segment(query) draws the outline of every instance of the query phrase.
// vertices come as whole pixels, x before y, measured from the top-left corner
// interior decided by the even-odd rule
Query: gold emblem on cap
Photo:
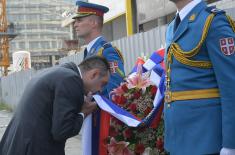
[[[194,21],[196,17],[196,14],[192,14],[189,19],[190,21]]]

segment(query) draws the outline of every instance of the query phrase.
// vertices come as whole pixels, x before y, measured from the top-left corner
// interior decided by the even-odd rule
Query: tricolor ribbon
[[[164,96],[164,85],[165,75],[164,71],[161,67],[157,66],[151,71],[150,80],[154,83],[155,83],[158,88],[157,92],[155,96],[154,103],[153,102],[154,107],[150,114],[145,118],[142,120],[139,119],[133,115],[121,108],[111,101],[104,97],[100,95],[95,95],[93,96],[99,107],[103,110],[107,112],[121,121],[127,125],[131,127],[136,127],[142,124],[149,125],[151,125],[152,121],[155,117],[160,108],[161,107]]]
[[[150,71],[157,65],[162,64],[160,65],[164,68],[163,60],[164,58],[164,48],[162,48],[158,50],[153,53],[152,54],[148,60],[145,63],[143,59],[144,58],[138,57],[134,67],[133,68],[129,75],[129,77],[132,77],[136,75],[138,69],[138,65],[141,65],[142,69],[142,73],[144,73],[148,71]]]
[[[163,63],[164,55],[164,49],[162,49],[164,48],[160,49],[154,52],[150,57],[143,65],[143,67],[147,69],[148,71],[153,69],[156,65],[161,63],[162,61]]]
[[[164,53],[164,49],[159,49],[151,55],[149,59],[144,63],[143,59],[139,58],[136,63],[129,76],[134,76],[137,72],[137,67],[141,65],[142,69],[142,73],[149,71],[151,71],[150,80],[156,85],[158,89],[155,96],[153,103],[154,107],[153,109],[147,117],[141,120],[136,117],[115,104],[111,101],[104,97],[99,95],[95,95],[93,96],[96,101],[98,105],[101,109],[115,117],[127,125],[131,127],[136,127],[141,125],[141,124],[154,126],[156,127],[160,120],[163,106],[164,92],[164,84],[165,76],[163,59]],[[82,143],[83,149],[83,155],[106,155],[108,151],[102,146],[102,139],[98,139],[99,142],[98,151],[94,154],[94,150],[98,146],[92,146],[92,139],[97,138],[104,137],[101,132],[98,137],[91,137],[92,129],[92,119],[91,115],[85,119],[83,127]],[[100,126],[101,130],[105,130],[109,128],[102,129],[102,127],[107,125],[108,122],[102,119]],[[107,124],[102,124],[103,120]],[[103,118],[107,118],[107,115]],[[106,131],[102,133],[107,133]],[[102,118],[102,113],[101,116]]]
[[[144,58],[138,57],[136,62],[135,65],[132,70],[128,76],[129,78],[134,77],[137,73],[139,68],[137,67],[141,67],[142,74],[143,73],[147,72],[147,69],[144,68],[143,65],[145,63],[143,59]]]

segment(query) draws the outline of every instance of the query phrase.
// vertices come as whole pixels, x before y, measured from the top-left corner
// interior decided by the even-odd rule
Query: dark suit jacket
[[[15,113],[0,143],[0,155],[64,155],[64,150],[66,139],[67,139],[78,134],[81,128],[83,121],[83,117],[79,114],[84,101],[84,96],[83,83],[81,79],[76,65],[71,63],[62,66],[54,67],[41,72],[31,80],[26,88]]]

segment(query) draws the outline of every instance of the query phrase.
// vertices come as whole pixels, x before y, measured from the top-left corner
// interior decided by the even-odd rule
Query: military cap
[[[85,2],[81,1],[77,1],[76,4],[78,7],[76,15],[73,18],[73,19],[81,17],[83,17],[91,15],[95,15],[103,17],[104,13],[108,12],[109,10],[109,8],[104,6],[92,3]]]

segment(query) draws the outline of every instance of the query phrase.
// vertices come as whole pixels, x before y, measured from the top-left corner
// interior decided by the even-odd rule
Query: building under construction
[[[35,69],[39,69],[51,66],[56,63],[59,58],[64,56],[67,54],[61,50],[63,46],[63,40],[69,38],[69,28],[62,28],[61,25],[62,13],[71,8],[74,7],[74,1],[72,0],[68,1],[64,0],[20,0],[7,0],[7,15],[8,21],[13,22],[15,27],[15,31],[18,35],[10,44],[9,48],[10,54],[16,51],[28,51],[31,53],[32,67]]]

